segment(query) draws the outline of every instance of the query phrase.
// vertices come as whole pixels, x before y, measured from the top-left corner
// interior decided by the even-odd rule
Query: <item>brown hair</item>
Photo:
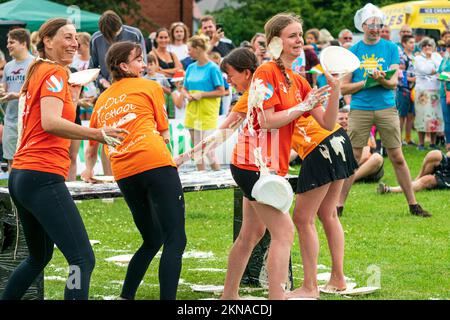
[[[124,78],[137,77],[124,71],[120,67],[120,63],[128,63],[142,54],[142,49],[140,45],[134,42],[128,41],[122,41],[113,44],[107,52],[105,60],[111,75],[114,81],[118,81]],[[136,53],[135,57],[130,59],[130,53],[136,48]]]
[[[240,73],[244,72],[245,70],[249,70],[253,74],[258,66],[258,62],[255,54],[250,49],[246,48],[236,48],[231,51],[228,55],[224,57],[222,61],[220,66],[222,71],[226,73],[226,66],[230,66]]]
[[[407,43],[410,39],[414,39],[415,37],[412,35],[403,35],[401,38],[401,43],[404,44],[402,43]]]
[[[281,31],[285,28],[292,23],[298,23],[303,24],[301,17],[293,13],[279,13],[267,21],[264,27],[266,38],[267,43],[270,44],[271,40],[275,37],[279,37],[281,35]],[[284,65],[280,57],[274,61],[280,69],[284,76],[289,88],[291,85],[291,81],[287,75]]]
[[[212,21],[214,25],[216,25],[216,21],[215,18],[211,15],[207,15],[203,16],[200,20],[200,23],[202,26],[203,22],[209,21]]]
[[[178,27],[182,27],[184,31],[184,35],[183,42],[186,43],[189,37],[189,31],[186,25],[182,22],[175,22],[171,24],[170,29],[169,35],[170,35],[171,42],[174,43],[175,39],[174,34],[176,28]]]
[[[29,50],[31,41],[30,39],[30,35],[29,31],[23,28],[16,28],[18,29],[14,29],[8,32],[7,37],[8,37],[19,42],[20,43],[26,43],[26,46]]]
[[[209,39],[207,38],[203,35],[196,35],[192,37],[186,42],[189,44],[193,47],[196,48],[200,48],[205,51],[208,51],[209,47]]]
[[[156,60],[155,56],[150,53],[148,53],[147,56],[147,64],[151,63],[156,64],[157,62],[157,58]]]
[[[41,26],[38,32],[38,36],[39,40],[36,45],[36,49],[40,59],[49,59],[45,51],[45,47],[44,38],[52,38],[55,36],[59,29],[69,24],[73,24],[70,20],[62,18],[54,18],[48,20],[43,24]],[[20,93],[26,92],[29,84],[30,79],[39,64],[44,61],[39,59],[32,62],[28,68],[25,80]],[[53,63],[57,64],[57,62],[46,60],[47,63]]]
[[[316,28],[312,28],[314,29],[310,29],[305,32],[305,36],[309,34],[310,34],[314,37],[317,42],[319,41],[320,37],[320,31]]]
[[[119,31],[123,24],[121,19],[118,15],[118,14],[111,10],[106,10],[102,15],[99,20],[98,26],[100,31],[103,35],[108,43],[111,44],[115,41],[116,35],[118,31]]]
[[[91,38],[90,34],[86,32],[80,32],[78,33],[77,34],[77,42],[80,44],[85,44],[89,45]]]
[[[33,31],[30,36],[31,43],[34,45],[36,45],[39,41],[39,32],[37,31]]]
[[[255,33],[255,34],[252,38],[250,42],[251,46],[253,49],[254,51],[255,49],[255,45],[256,39],[260,37],[264,37],[265,40],[265,37],[266,39],[265,34],[261,33]]]

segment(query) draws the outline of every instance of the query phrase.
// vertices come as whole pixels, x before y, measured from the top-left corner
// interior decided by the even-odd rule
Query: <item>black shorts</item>
[[[252,201],[256,201],[256,199],[251,196],[251,194],[253,187],[258,180],[260,176],[260,171],[254,171],[242,169],[237,167],[230,163],[230,170],[233,178],[239,187],[242,191],[245,197]]]
[[[351,176],[358,167],[358,165],[354,157],[350,140],[344,129],[341,128],[326,138],[304,159],[300,170],[296,193],[304,193],[311,190],[334,181],[345,179]],[[334,144],[334,149],[332,144]]]
[[[436,179],[437,183],[436,189],[450,189],[450,158],[445,155],[447,154],[442,153],[442,159],[440,163],[434,170],[434,175]]]
[[[77,106],[76,108],[76,112],[75,123],[79,125],[81,125],[80,110],[80,106]]]
[[[384,175],[384,161],[381,167],[380,167],[378,171],[370,175],[358,180],[357,182],[368,183],[374,183],[379,182]]]

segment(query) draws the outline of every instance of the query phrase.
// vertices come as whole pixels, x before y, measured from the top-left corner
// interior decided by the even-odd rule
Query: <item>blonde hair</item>
[[[77,34],[77,42],[80,44],[85,44],[89,45],[91,38],[90,34],[86,32],[80,32],[78,33]]]
[[[220,60],[222,58],[220,54],[218,52],[212,51],[214,52],[210,52],[208,55],[210,59],[216,59]]]
[[[187,42],[190,46],[196,48],[200,48],[205,51],[205,52],[209,50],[209,45],[210,47],[209,40],[206,36],[202,35],[194,35],[194,36],[190,38]]]
[[[266,38],[267,43],[270,44],[271,40],[275,37],[280,37],[282,30],[292,23],[298,23],[302,24],[303,22],[300,16],[293,13],[279,13],[267,21],[264,27]],[[285,78],[285,80],[289,88],[291,85],[291,81],[287,75],[285,67],[280,57],[274,61],[280,69]]]

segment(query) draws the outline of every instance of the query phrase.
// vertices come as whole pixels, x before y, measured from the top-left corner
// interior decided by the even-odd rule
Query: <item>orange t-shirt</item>
[[[59,137],[48,133],[44,131],[41,125],[41,99],[44,97],[55,97],[61,99],[64,103],[61,117],[72,122],[75,121],[76,109],[72,101],[71,94],[67,83],[68,77],[68,73],[65,68],[59,65],[44,62],[40,62],[31,76],[26,95],[25,110],[22,116],[23,122],[22,137],[19,148],[14,157],[12,167],[16,169],[24,169],[33,170],[57,174],[67,178],[70,163],[69,150],[71,140]]]
[[[247,105],[249,90],[246,90],[238,100],[232,109],[232,112],[247,113],[248,108]]]
[[[342,127],[337,123],[333,129],[334,130],[329,131],[321,127],[317,121],[311,116],[299,118],[295,126],[295,129],[292,138],[292,149],[297,152],[297,153],[302,160],[322,142],[323,140],[336,131]]]
[[[291,140],[296,121],[294,121],[278,129],[261,129],[257,121],[257,117],[255,114],[255,119],[254,128],[256,133],[255,136],[251,136],[248,129],[248,125],[240,132],[236,146],[233,153],[232,164],[242,169],[254,171],[259,171],[259,169],[255,164],[254,149],[261,146],[263,159],[269,169],[274,170],[280,175],[284,176],[288,171]],[[288,90],[284,75],[273,61],[261,65],[255,72],[252,80],[261,79],[270,92],[266,96],[263,105],[264,109],[274,108],[276,112],[285,110],[293,107],[299,104],[307,95],[311,89],[307,81],[299,75],[294,73],[289,68],[285,70],[291,80],[291,85]],[[302,116],[308,116],[310,113],[306,113]]]
[[[157,82],[141,78],[127,78],[113,83],[108,89],[101,94],[96,103],[90,121],[90,127],[97,128],[107,126],[124,128],[130,133],[121,144],[115,148],[108,146],[105,151],[110,160],[114,178],[118,180],[152,169],[165,166],[176,166],[160,132],[167,130],[169,126],[162,87]]]

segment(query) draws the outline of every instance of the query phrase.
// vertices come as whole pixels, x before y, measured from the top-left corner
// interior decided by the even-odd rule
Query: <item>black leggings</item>
[[[131,211],[135,223],[143,239],[143,243],[130,261],[121,295],[124,299],[134,299],[137,290],[152,260],[160,248],[164,245],[159,267],[160,296],[161,300],[175,300],[182,264],[182,256],[186,245],[185,222],[185,211],[183,191],[178,173],[175,167],[166,166],[150,170],[119,180],[118,185]]]
[[[41,273],[52,258],[55,243],[69,263],[69,276],[65,289],[65,299],[88,299],[90,278],[95,264],[95,259],[84,224],[76,206],[64,182],[64,177],[55,174],[29,170],[21,170],[13,169],[8,182],[10,195],[16,207],[22,226],[29,253],[29,257],[22,262],[11,275],[2,296],[6,300],[21,299],[34,280]]]

